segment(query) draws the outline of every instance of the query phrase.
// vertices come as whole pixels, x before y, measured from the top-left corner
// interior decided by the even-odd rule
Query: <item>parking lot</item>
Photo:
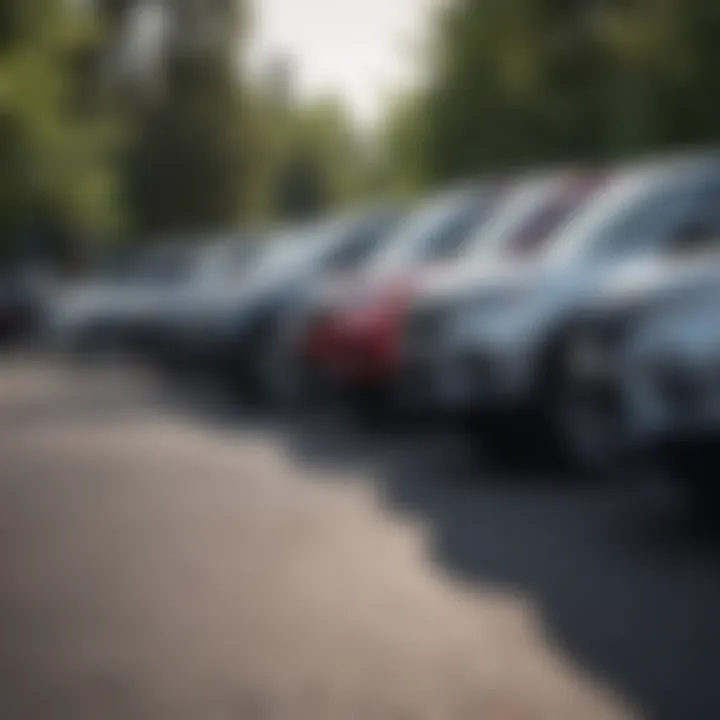
[[[720,716],[720,545],[710,522],[687,509],[671,484],[654,476],[610,485],[549,477],[531,469],[506,475],[483,468],[482,453],[469,439],[428,431],[372,433],[351,427],[337,415],[317,412],[280,420],[232,406],[207,391],[180,389],[135,371],[110,367],[79,370],[41,359],[13,356],[0,363],[0,528],[1,718],[9,718],[408,718],[695,718]]]

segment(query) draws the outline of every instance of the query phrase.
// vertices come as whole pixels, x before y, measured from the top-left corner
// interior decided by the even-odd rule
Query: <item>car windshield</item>
[[[388,235],[397,225],[399,217],[397,213],[387,211],[361,217],[349,228],[336,251],[329,257],[329,268],[335,271],[341,271],[352,270],[372,258]]]
[[[198,248],[187,245],[169,245],[150,249],[140,260],[132,274],[132,278],[136,280],[156,282],[174,282],[187,278],[191,272],[198,255]]]
[[[513,236],[527,221],[527,219],[537,212],[552,194],[556,184],[552,180],[536,179],[522,182],[516,187],[510,190],[507,196],[501,200],[487,223],[477,229],[467,243],[468,257],[482,260],[501,252],[509,237]]]
[[[473,229],[483,222],[489,216],[492,205],[491,192],[465,191],[441,196],[414,213],[405,221],[373,259],[370,268],[371,275],[383,277],[428,260],[439,260],[450,257],[459,252],[464,243],[468,241]]]
[[[122,280],[130,278],[137,272],[144,256],[135,249],[129,249],[125,248],[121,250],[115,250],[104,254],[95,260],[89,272],[89,276],[93,279],[98,280]]]
[[[667,202],[672,199],[675,185],[683,180],[686,175],[671,172],[671,168],[643,167],[621,172],[584,212],[580,213],[565,229],[554,238],[546,259],[552,263],[574,262],[613,253],[613,249],[631,248],[640,244],[652,223],[647,222],[648,218],[658,218]]]
[[[595,195],[604,179],[602,174],[577,173],[555,178],[532,181],[522,188],[510,200],[488,233],[489,237],[479,236],[477,257],[485,258],[489,256],[526,257],[536,257],[545,250],[556,235],[585,205]]]

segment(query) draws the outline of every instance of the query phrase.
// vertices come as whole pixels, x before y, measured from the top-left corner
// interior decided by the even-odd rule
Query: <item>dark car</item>
[[[567,347],[587,302],[612,274],[624,267],[697,242],[698,237],[720,232],[720,155],[706,152],[637,162],[613,169],[597,194],[545,246],[540,261],[529,264],[507,263],[490,268],[455,315],[446,319],[453,351],[444,357],[446,377],[452,378],[455,391],[468,398],[487,448],[501,451],[501,457],[517,455],[518,438],[533,437],[542,452],[562,461],[569,460],[565,438],[568,425],[564,407]]]
[[[629,266],[609,276],[589,304],[576,328],[569,350],[563,408],[567,418],[565,438],[568,451],[585,468],[597,474],[616,470],[638,453],[666,461],[675,468],[684,484],[716,501],[720,499],[714,472],[717,468],[718,453],[711,451],[720,438],[720,334],[716,320],[720,304],[720,234],[712,234],[687,246]],[[703,455],[704,463],[695,462]]]
[[[306,317],[309,299],[316,287],[332,278],[344,278],[375,251],[397,219],[397,210],[382,207],[310,225],[280,231],[270,238],[250,276],[244,282],[221,293],[205,306],[192,320],[191,343],[202,358],[202,365],[218,377],[256,398],[284,402],[302,391],[301,360],[299,353],[298,337]]]
[[[18,272],[8,271],[4,276],[0,276],[0,345],[28,338],[35,332],[41,319],[44,305],[44,294],[37,280],[30,276]]]

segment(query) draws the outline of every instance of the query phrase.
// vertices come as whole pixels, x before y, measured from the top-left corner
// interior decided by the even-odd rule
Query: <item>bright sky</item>
[[[422,34],[428,0],[252,0],[254,29],[250,57],[251,67],[261,68],[264,60],[277,54],[286,55],[294,61],[294,88],[303,98],[329,91],[340,95],[348,104],[359,121],[364,124],[370,124],[381,116],[384,100],[390,91],[412,81],[417,63],[412,59]]]

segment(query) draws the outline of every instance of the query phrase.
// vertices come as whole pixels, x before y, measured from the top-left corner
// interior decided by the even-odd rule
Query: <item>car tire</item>
[[[597,478],[608,479],[616,474],[623,462],[627,436],[624,431],[625,417],[620,389],[611,382],[607,385],[594,385],[576,375],[573,368],[574,334],[569,330],[554,342],[543,364],[537,400],[534,404],[535,419],[534,424],[538,446],[543,461],[550,464],[552,468],[577,478]]]
[[[595,477],[605,477],[614,475],[624,453],[626,435],[624,431],[622,400],[614,387],[593,387],[576,380],[568,374],[561,380],[555,396],[551,426],[555,435],[553,444],[566,469]]]
[[[720,482],[719,478],[720,464],[720,454],[718,450],[699,443],[678,447],[673,447],[666,449],[664,454],[670,469],[681,489],[693,506],[701,511],[716,514],[720,511]]]

